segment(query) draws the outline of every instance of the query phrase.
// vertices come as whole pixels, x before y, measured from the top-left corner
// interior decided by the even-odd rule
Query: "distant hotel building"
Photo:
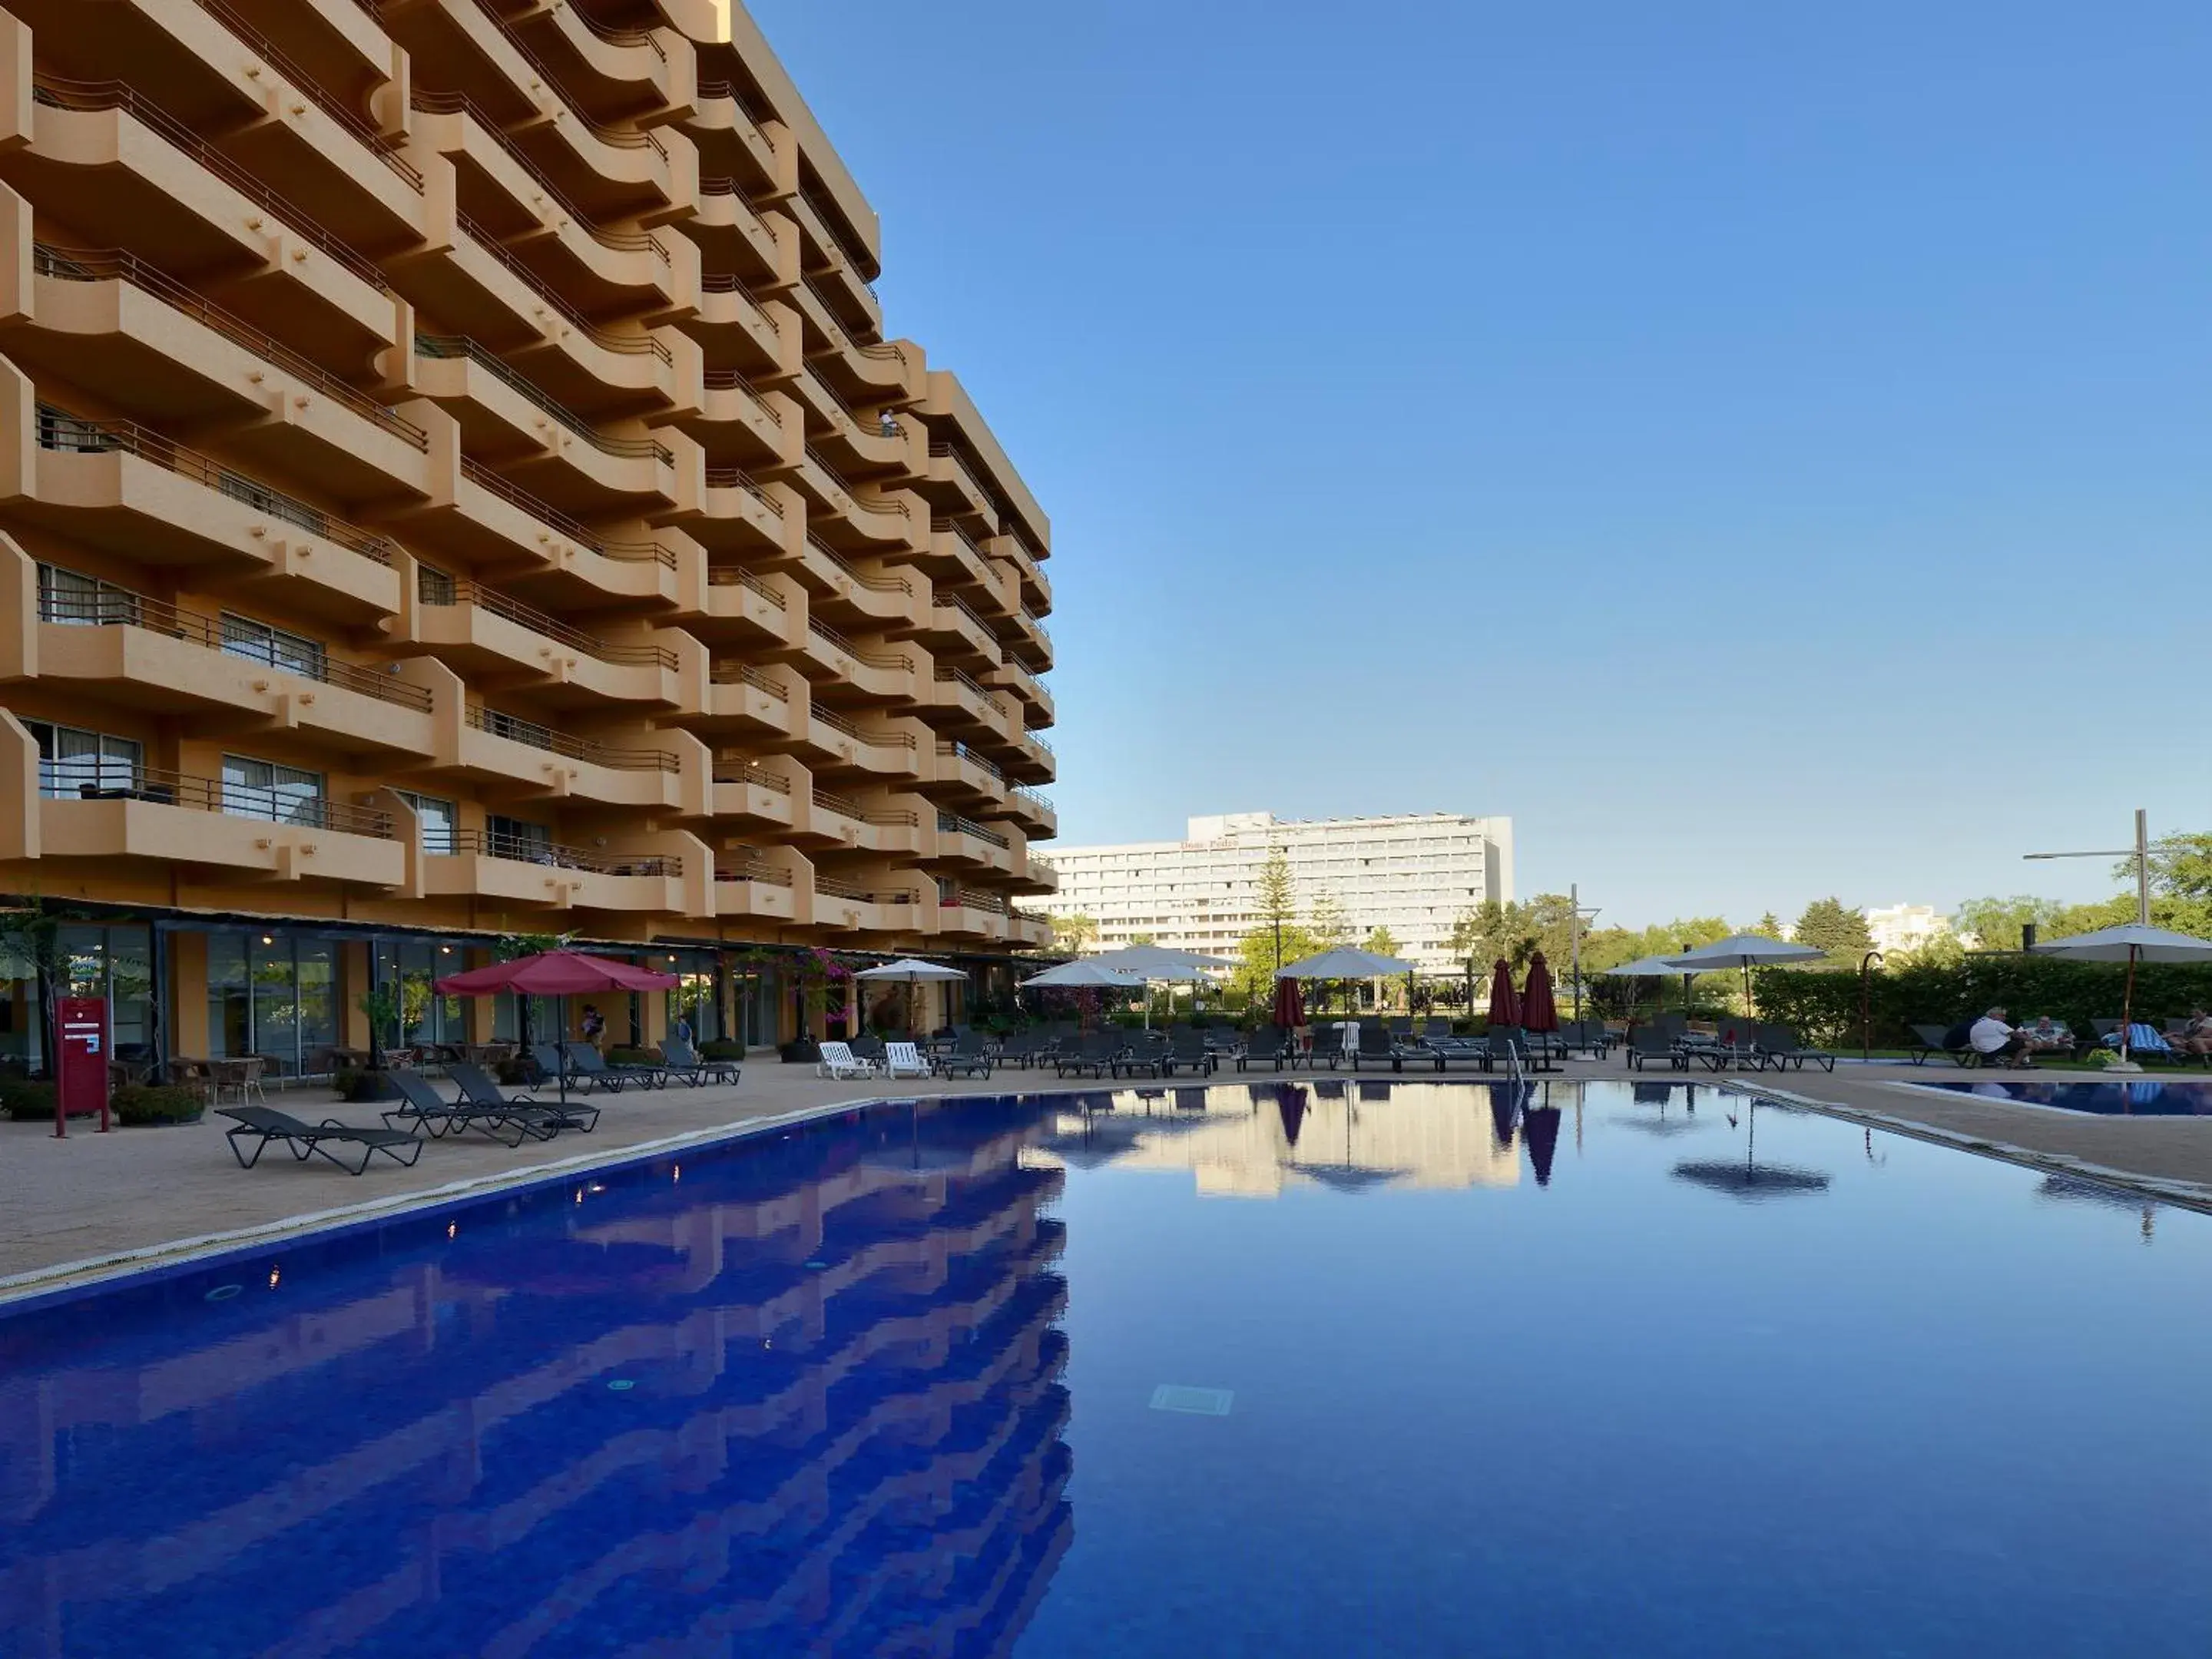
[[[1864,913],[1874,948],[1887,953],[1906,953],[1919,951],[1952,932],[1949,918],[1930,906],[1902,904],[1868,910]]]
[[[1191,818],[1184,842],[1054,848],[1050,860],[1060,878],[1055,914],[1088,915],[1098,924],[1096,948],[1109,951],[1143,937],[1169,947],[1232,956],[1242,939],[1261,926],[1257,882],[1273,850],[1282,849],[1292,874],[1301,922],[1324,891],[1341,905],[1359,942],[1378,926],[1388,929],[1400,953],[1430,971],[1455,969],[1448,943],[1455,920],[1486,900],[1514,898],[1511,819],[1437,814],[1280,822],[1266,811]]]

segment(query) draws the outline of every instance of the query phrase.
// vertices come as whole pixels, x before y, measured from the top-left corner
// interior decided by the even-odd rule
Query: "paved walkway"
[[[77,1263],[69,1279],[178,1255],[211,1237],[261,1229],[276,1235],[344,1218],[336,1212],[374,1213],[611,1161],[644,1148],[713,1139],[737,1128],[810,1116],[870,1099],[956,1093],[1042,1091],[1098,1085],[1057,1082],[1049,1072],[1001,1072],[990,1082],[840,1084],[815,1079],[811,1067],[752,1060],[739,1086],[632,1091],[593,1098],[606,1108],[596,1133],[510,1149],[477,1135],[429,1141],[412,1170],[382,1162],[356,1179],[318,1158],[302,1165],[275,1146],[251,1172],[237,1169],[223,1137],[229,1122],[211,1115],[200,1125],[99,1134],[82,1127],[58,1142],[49,1127],[0,1122],[0,1297],[31,1288],[20,1279]],[[2212,1210],[2212,1118],[2105,1118],[1896,1086],[1962,1077],[1954,1067],[1845,1065],[1834,1073],[1765,1073],[1735,1080],[1785,1092],[1839,1114],[2039,1167],[2095,1174],[2153,1189],[2167,1199]],[[273,1093],[271,1103],[305,1118],[374,1122],[373,1108],[342,1105],[325,1091]],[[1607,1062],[1569,1062],[1566,1078],[1681,1078],[1666,1071],[1628,1073],[1618,1056]]]

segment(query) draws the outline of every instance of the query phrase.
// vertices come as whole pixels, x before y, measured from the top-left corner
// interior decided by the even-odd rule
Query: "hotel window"
[[[485,852],[493,857],[524,862],[550,863],[552,859],[551,831],[542,825],[494,814],[488,818]]]
[[[457,809],[454,802],[425,796],[406,790],[394,790],[396,793],[416,812],[420,831],[420,841],[423,852],[447,856],[457,852]]]
[[[40,783],[41,795],[53,799],[76,799],[97,791],[134,789],[140,781],[143,751],[137,741],[36,721],[25,721],[25,725],[36,741],[40,757]]]
[[[222,810],[228,815],[314,826],[323,822],[324,781],[320,775],[253,758],[226,755],[222,761]]]
[[[40,619],[70,625],[123,624],[137,622],[140,612],[137,594],[82,574],[42,563],[38,568]]]
[[[331,942],[286,934],[216,931],[208,935],[208,1028],[210,1053],[219,1057],[268,1055],[282,1075],[328,1068],[325,1053],[339,1038],[334,945]]]
[[[251,619],[224,612],[221,618],[223,653],[319,681],[325,677],[325,651],[320,643]]]

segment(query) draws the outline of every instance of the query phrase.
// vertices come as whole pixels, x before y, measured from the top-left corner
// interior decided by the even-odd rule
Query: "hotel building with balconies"
[[[787,1038],[802,1000],[781,953],[815,949],[948,956],[996,975],[1050,934],[1018,901],[1052,890],[1030,846],[1056,833],[1049,803],[1049,524],[957,378],[883,327],[876,217],[750,17],[720,0],[0,0],[0,891],[59,925],[53,985],[112,996],[117,1045],[165,1054],[268,1054],[288,1070],[362,1040],[362,994],[398,982],[411,1038],[484,1037],[514,1013],[441,1005],[427,983],[509,935],[568,933],[678,968],[701,1035]],[[0,964],[0,1051],[39,1057],[46,999],[23,961]],[[632,1037],[652,1041],[669,1008],[634,1010]]]

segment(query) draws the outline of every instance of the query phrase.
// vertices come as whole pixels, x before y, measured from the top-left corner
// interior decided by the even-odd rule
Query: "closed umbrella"
[[[1800,945],[1759,934],[1738,934],[1668,960],[1671,971],[1691,975],[1740,967],[1742,972],[1747,1017],[1753,1013],[1750,972],[1752,967],[1781,965],[1822,959],[1827,953],[1816,947]]]
[[[1274,1024],[1285,1031],[1296,1030],[1307,1024],[1302,984],[1298,981],[1286,978],[1277,981],[1273,1013]]]
[[[489,995],[509,990],[523,994],[568,996],[621,991],[636,992],[673,989],[681,982],[677,975],[580,951],[557,950],[523,957],[453,975],[434,981],[434,988],[440,995],[457,997]],[[558,1089],[565,1103],[568,1066],[558,1067]]]
[[[2034,951],[2076,960],[2127,963],[2120,1048],[2121,1065],[2130,1066],[2129,1040],[2132,1018],[2132,994],[2137,963],[2201,962],[2212,958],[2212,942],[2137,921],[2034,945]]]
[[[1520,997],[1513,984],[1510,966],[1506,958],[1499,957],[1495,963],[1489,1006],[1489,1023],[1493,1027],[1517,1027],[1521,1023]]]
[[[1559,1022],[1551,974],[1542,951],[1537,951],[1532,957],[1521,1000],[1521,1026],[1527,1030],[1542,1033],[1557,1032]]]

